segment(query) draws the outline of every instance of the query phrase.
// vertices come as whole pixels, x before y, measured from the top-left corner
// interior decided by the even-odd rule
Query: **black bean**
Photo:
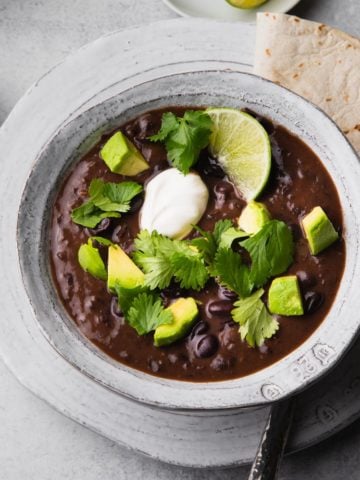
[[[180,286],[175,283],[171,283],[170,285],[162,290],[161,295],[162,297],[171,298],[178,298],[184,295],[184,291]]]
[[[131,203],[130,208],[127,213],[128,213],[132,214],[136,212],[140,209],[142,205],[144,200],[144,196],[143,194],[139,194],[132,199]]]
[[[123,241],[127,240],[131,237],[130,236],[128,228],[126,224],[119,224],[114,230],[112,236],[112,241],[116,243],[120,243]]]
[[[127,239],[125,242],[121,243],[121,247],[127,255],[130,255],[134,250],[134,243],[132,239]]]
[[[119,318],[123,318],[123,314],[119,306],[117,297],[112,297],[110,307],[111,314],[115,317]]]
[[[125,128],[125,135],[128,137],[133,137],[138,133],[137,126],[133,121],[132,123],[128,124]]]
[[[221,344],[222,345],[226,348],[231,349],[239,339],[238,326],[234,323],[230,323],[226,322],[223,326],[219,334],[219,340]]]
[[[211,356],[215,354],[218,349],[219,345],[218,339],[213,335],[208,334],[200,338],[195,347],[195,355],[199,358],[206,358]]]
[[[224,370],[228,368],[229,368],[235,364],[236,360],[234,357],[229,358],[225,358],[221,355],[219,353],[212,361],[210,365],[211,368],[218,371],[220,370]]]
[[[153,120],[153,116],[150,114],[142,114],[137,120],[137,136],[141,139],[148,139],[146,138],[157,133],[159,129],[159,126],[155,124]]]
[[[208,323],[204,322],[200,321],[202,322],[198,322],[193,328],[191,332],[190,337],[192,339],[207,332],[209,328],[209,327]]]
[[[224,297],[227,299],[234,301],[237,300],[238,296],[236,293],[230,290],[220,286],[219,289],[219,296]]]
[[[58,252],[57,251],[56,255],[61,261],[65,261],[67,259],[67,255],[66,252],[62,251]]]
[[[68,286],[71,287],[74,285],[74,278],[72,274],[70,273],[66,273],[64,276],[66,279]]]
[[[219,301],[214,301],[208,304],[207,307],[208,312],[212,315],[228,316],[233,308],[233,302],[229,300],[217,300]]]
[[[324,295],[318,292],[312,291],[307,291],[304,296],[305,304],[305,311],[307,314],[311,314],[318,310],[321,307],[325,300]]]
[[[274,125],[269,120],[262,118],[260,119],[258,118],[259,121],[269,135],[271,135],[273,132],[274,134],[275,129]]]
[[[96,227],[89,229],[91,228],[86,228],[86,233],[90,236],[97,235],[97,234],[106,232],[110,227],[111,226],[111,222],[110,218],[105,218],[100,221],[100,222]]]
[[[225,174],[223,170],[217,161],[204,153],[201,157],[196,166],[197,170],[207,176],[210,176],[218,178],[224,178]]]

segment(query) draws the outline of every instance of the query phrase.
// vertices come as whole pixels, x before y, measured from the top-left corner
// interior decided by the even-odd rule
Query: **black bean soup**
[[[90,230],[73,223],[69,213],[86,199],[89,182],[96,177],[115,182],[126,180],[120,175],[111,173],[99,155],[100,150],[110,135],[104,137],[73,169],[62,185],[54,205],[51,232],[51,261],[54,281],[60,297],[68,313],[85,336],[108,355],[129,366],[158,376],[180,380],[201,381],[216,381],[240,377],[257,371],[279,360],[305,341],[324,319],[335,297],[343,271],[345,258],[345,244],[341,239],[316,257],[312,256],[299,226],[299,219],[317,205],[322,205],[337,230],[342,230],[342,212],[337,192],[329,175],[316,155],[299,139],[282,127],[258,117],[270,136],[273,157],[271,178],[259,201],[264,202],[274,218],[284,221],[291,227],[296,244],[295,261],[287,273],[298,274],[304,303],[305,315],[298,317],[279,317],[280,328],[277,333],[260,348],[252,348],[239,337],[238,325],[233,322],[230,314],[236,295],[210,280],[202,291],[183,291],[175,284],[161,292],[166,306],[179,296],[193,296],[199,303],[199,318],[188,336],[169,346],[157,348],[153,345],[153,334],[139,336],[133,328],[126,324],[117,304],[117,299],[108,292],[105,282],[96,279],[82,270],[77,261],[78,248],[92,235],[98,234],[120,245],[127,253],[131,253],[134,239],[139,231],[138,216],[144,197],[140,196],[132,204],[131,211],[118,219],[105,219],[95,229]],[[237,220],[245,203],[214,159],[210,158],[207,151],[203,151],[195,168],[207,186],[210,196],[206,211],[198,225],[205,230],[212,230],[218,220],[227,218]],[[170,167],[163,144],[150,142],[147,137],[159,131],[163,110],[155,110],[144,114],[119,128],[138,148],[149,163],[151,168],[133,178],[137,182],[145,184],[159,172]],[[185,108],[167,108],[179,116],[185,112]]]

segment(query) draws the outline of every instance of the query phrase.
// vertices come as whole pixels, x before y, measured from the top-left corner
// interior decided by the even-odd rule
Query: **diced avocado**
[[[247,205],[243,210],[239,218],[238,223],[238,227],[245,232],[250,234],[254,234],[258,232],[270,219],[270,214],[266,206],[262,203],[254,201],[250,201]]]
[[[80,265],[84,271],[90,273],[94,277],[106,281],[107,277],[107,274],[104,262],[103,261],[97,248],[93,247],[91,238],[89,239],[87,244],[81,245],[78,251],[78,261]]]
[[[121,287],[128,289],[134,289],[144,284],[144,274],[124,251],[117,245],[111,245],[108,250],[108,281],[107,283],[109,290],[114,290],[117,283]]]
[[[156,328],[154,335],[154,345],[158,347],[168,345],[184,337],[188,332],[192,326],[198,314],[198,308],[196,302],[191,296],[187,298],[180,298],[167,308],[173,315],[173,323],[161,325]]]
[[[109,139],[101,150],[100,155],[108,167],[112,172],[128,176],[133,176],[149,168],[148,164],[141,154],[130,140],[121,132],[117,132]]]
[[[297,277],[296,275],[290,275],[288,276],[279,277],[273,280],[268,293],[268,306],[271,313],[287,316],[294,316],[303,315],[304,313],[301,294]]]
[[[339,236],[325,212],[320,206],[317,206],[308,214],[302,219],[302,227],[310,248],[312,255],[316,255],[325,249],[337,240]]]

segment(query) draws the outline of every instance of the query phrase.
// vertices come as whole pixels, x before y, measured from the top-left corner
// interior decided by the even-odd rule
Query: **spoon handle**
[[[248,479],[249,480],[275,480],[277,476],[278,471],[292,422],[295,404],[295,400],[293,398],[274,404],[271,408],[260,442]]]

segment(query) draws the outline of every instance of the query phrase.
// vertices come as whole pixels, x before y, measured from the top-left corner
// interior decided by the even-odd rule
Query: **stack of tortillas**
[[[290,89],[313,102],[330,115],[347,136],[359,154],[360,152],[360,40],[331,27],[284,14],[260,13],[257,19],[257,33],[256,46],[255,73],[280,84]]]

